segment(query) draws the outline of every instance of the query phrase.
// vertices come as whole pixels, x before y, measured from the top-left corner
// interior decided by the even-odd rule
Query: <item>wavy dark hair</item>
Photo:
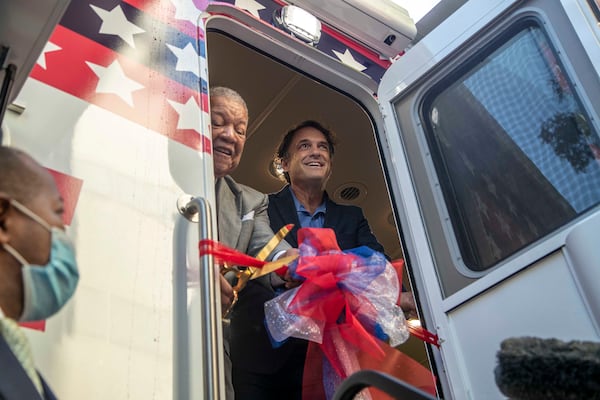
[[[294,126],[287,131],[282,138],[278,147],[273,161],[276,165],[289,157],[289,148],[296,133],[303,128],[310,127],[320,131],[325,137],[329,147],[330,156],[334,156],[336,142],[337,142],[335,133],[318,122],[313,120],[305,120]],[[289,173],[283,172],[284,177],[287,183],[290,183]]]

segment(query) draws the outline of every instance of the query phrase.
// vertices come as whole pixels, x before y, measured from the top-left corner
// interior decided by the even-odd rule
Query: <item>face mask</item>
[[[79,279],[79,275],[72,242],[63,230],[55,227],[51,227],[43,219],[15,200],[11,200],[11,204],[17,209],[44,227],[51,232],[51,248],[49,262],[44,266],[30,264],[10,245],[4,243],[4,249],[22,264],[22,274],[24,289],[24,309],[19,321],[34,321],[46,319],[58,312],[72,296],[76,288]]]

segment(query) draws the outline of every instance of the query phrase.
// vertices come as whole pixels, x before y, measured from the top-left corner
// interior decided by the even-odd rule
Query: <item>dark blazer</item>
[[[0,334],[0,371],[0,400],[55,400],[57,399],[41,376],[40,377],[44,392],[44,397],[40,396],[31,380],[19,362],[10,349],[4,338]]]
[[[233,312],[231,330],[232,334],[231,349],[232,360],[235,367],[253,371],[264,374],[273,374],[285,366],[291,356],[302,356],[307,345],[305,341],[297,339],[290,339],[277,349],[273,348],[264,324],[264,303],[275,297],[275,290],[265,285],[256,285],[251,280],[245,289],[241,291],[239,301]],[[341,250],[346,250],[364,245],[383,253],[384,249],[374,236],[362,211],[358,206],[340,205],[334,202],[326,195],[326,207],[324,227],[331,228],[335,231]],[[300,226],[290,189],[288,185],[279,192],[269,195],[268,213],[272,230],[276,232],[286,224],[293,223],[294,227],[285,239],[293,247],[298,247],[297,232]]]
[[[384,253],[384,248],[377,240],[372,231],[360,207],[348,205],[341,205],[333,202],[325,192],[326,213],[325,211],[324,228],[330,228],[335,231],[338,243],[341,249],[345,250],[361,246],[366,246],[376,251]],[[292,195],[288,184],[280,192],[269,195],[269,203],[268,212],[271,228],[276,231],[286,224],[293,223],[294,227],[285,239],[294,248],[298,248],[297,232],[300,227],[301,229]]]

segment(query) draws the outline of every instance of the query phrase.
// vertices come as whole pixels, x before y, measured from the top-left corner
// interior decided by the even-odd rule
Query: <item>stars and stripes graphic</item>
[[[208,110],[207,83],[201,76],[201,68],[206,66],[203,42],[196,39],[198,29],[190,27],[191,22],[165,21],[165,17],[155,19],[153,13],[158,2],[144,1],[91,0],[72,2],[50,39],[32,72],[31,77],[60,90],[126,118],[151,130],[199,151],[211,154],[211,144],[208,132]],[[162,1],[169,5],[174,18],[190,7],[191,1]],[[200,11],[193,5],[199,16]],[[184,27],[183,32],[178,27]]]
[[[321,38],[316,47],[322,52],[336,59],[352,68],[369,76],[376,82],[380,81],[385,71],[392,63],[388,60],[382,59],[378,54],[366,48],[352,39],[324,24],[322,26]],[[271,25],[273,15],[275,11],[287,4],[280,0],[224,0],[223,3],[228,3],[247,12]]]
[[[211,142],[209,133],[207,69],[203,28],[198,25],[209,2],[205,0],[91,0],[72,2],[41,54],[31,76],[35,79],[123,117],[196,150],[211,154]],[[353,68],[366,74],[378,81],[389,64],[355,43],[325,27],[319,49]],[[230,0],[229,3],[271,23],[274,10],[284,4],[280,1],[260,0]]]

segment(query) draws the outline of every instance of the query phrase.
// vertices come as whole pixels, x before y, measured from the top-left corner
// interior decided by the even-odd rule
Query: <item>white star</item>
[[[334,50],[332,50],[335,54],[342,62],[343,63],[354,69],[358,70],[360,72],[364,71],[366,68],[365,66],[356,61],[347,48],[343,54]]]
[[[175,15],[175,19],[185,20],[190,22],[197,26],[199,18],[202,12],[197,8],[192,0],[171,0],[171,2],[175,7],[176,10]]]
[[[62,48],[55,44],[48,41],[45,46],[37,61],[38,65],[45,70],[47,69],[46,66],[46,53],[52,52],[55,51],[62,50]]]
[[[200,77],[199,60],[198,61],[199,56],[196,52],[192,44],[190,42],[182,49],[167,43],[167,47],[174,53],[177,58],[177,63],[175,69],[178,71],[185,71],[194,73],[196,76]]]
[[[119,36],[123,40],[131,46],[135,48],[135,45],[133,35],[145,32],[145,31],[129,21],[127,19],[122,9],[119,5],[115,6],[110,12],[90,4],[90,6],[103,21],[99,31],[99,33]]]
[[[114,60],[107,68],[87,61],[86,63],[93,71],[98,76],[99,80],[95,92],[100,93],[113,94],[119,97],[132,107],[134,106],[133,101],[132,92],[145,88],[144,86],[138,82],[127,77],[117,60]]]
[[[248,11],[255,16],[255,17],[260,19],[260,16],[258,11],[266,8],[255,0],[235,0],[235,6],[239,8],[244,9]]]
[[[187,100],[185,104],[180,103],[166,99],[169,103],[175,110],[179,114],[179,118],[178,123],[176,129],[192,129],[200,133],[201,123],[200,117],[202,112],[200,108],[196,102],[193,96]]]

